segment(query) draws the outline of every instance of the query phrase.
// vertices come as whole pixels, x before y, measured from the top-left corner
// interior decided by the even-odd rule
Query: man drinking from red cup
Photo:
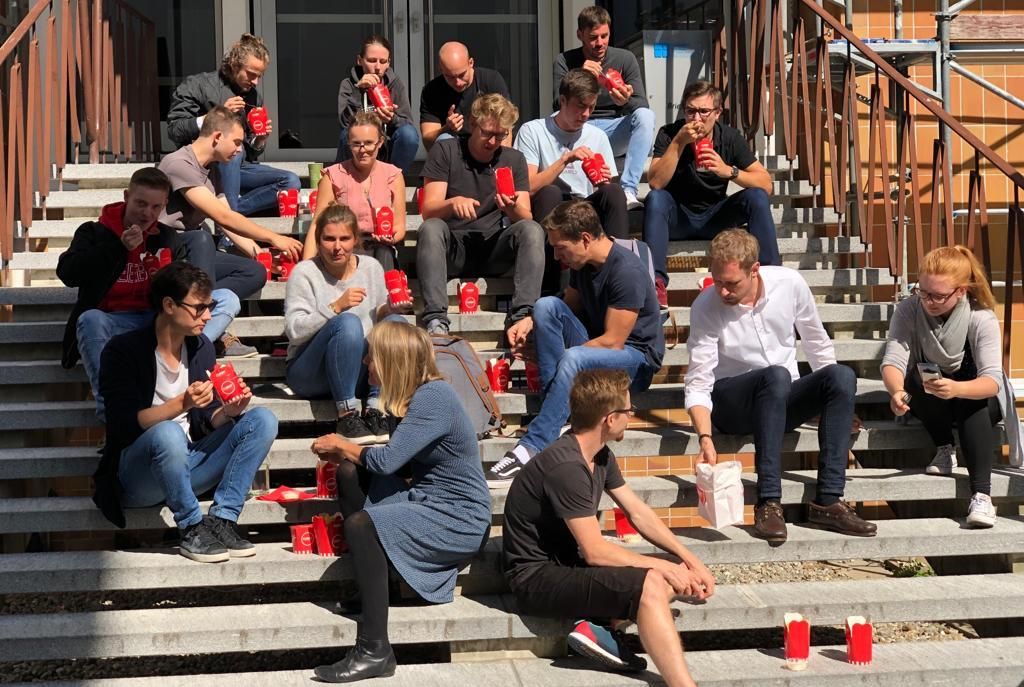
[[[150,297],[157,314],[151,324],[111,339],[103,351],[100,368],[100,388],[106,403],[106,442],[95,480],[94,502],[111,522],[120,527],[126,526],[123,508],[152,507],[164,501],[172,513],[181,537],[179,552],[197,562],[217,562],[255,554],[255,547],[234,529],[253,479],[277,435],[277,418],[266,408],[248,408],[253,395],[242,378],[233,377],[234,391],[229,402],[221,402],[208,375],[216,367],[213,346],[202,333],[215,305],[211,298],[212,285],[208,276],[190,263],[175,262],[159,271],[151,282]],[[204,517],[196,495],[214,490],[213,503]]]

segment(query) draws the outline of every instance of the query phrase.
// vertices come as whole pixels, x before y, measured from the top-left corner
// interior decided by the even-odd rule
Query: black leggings
[[[366,641],[388,641],[389,593],[388,583],[389,577],[388,561],[372,520],[364,509],[368,474],[349,461],[344,461],[337,467],[337,482],[341,509],[344,519],[344,531],[352,558],[356,582],[359,588],[362,604],[362,612],[357,628],[357,638]]]
[[[916,376],[908,375],[905,381],[906,391],[911,394],[910,412],[922,422],[936,446],[950,445],[954,443],[952,430],[955,424],[959,431],[959,463],[967,467],[972,494],[976,492],[991,494],[991,469],[996,448],[993,429],[1002,417],[996,397],[977,400],[958,398],[943,400],[925,392]]]

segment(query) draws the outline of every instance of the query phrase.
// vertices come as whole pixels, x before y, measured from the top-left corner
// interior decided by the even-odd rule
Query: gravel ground
[[[344,655],[345,649],[312,649],[308,650],[224,654],[209,656],[185,656],[53,661],[6,664],[0,676],[0,684],[22,681],[64,680],[226,672],[302,669],[339,660]],[[210,605],[276,603],[299,600],[330,601],[351,597],[355,591],[351,585],[301,585],[191,590],[187,593],[147,590],[100,594],[13,595],[0,598],[0,614],[73,612]],[[792,562],[710,566],[720,585],[878,578],[893,576],[893,570],[907,566],[899,562],[857,561]],[[959,623],[912,622],[875,624],[876,643],[966,640],[977,636],[970,625]],[[709,650],[780,647],[783,640],[781,627],[764,629],[709,632],[683,632],[683,640],[688,650]],[[411,663],[448,661],[447,645],[396,646],[399,662]],[[843,644],[845,640],[842,626],[813,626],[811,642],[816,645]],[[633,650],[640,651],[639,639],[632,637]]]

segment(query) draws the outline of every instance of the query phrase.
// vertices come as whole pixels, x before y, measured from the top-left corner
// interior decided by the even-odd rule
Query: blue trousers
[[[239,153],[228,162],[218,164],[221,189],[230,207],[241,215],[248,216],[277,208],[277,191],[302,188],[299,177],[294,173],[263,164],[246,161],[244,153]]]

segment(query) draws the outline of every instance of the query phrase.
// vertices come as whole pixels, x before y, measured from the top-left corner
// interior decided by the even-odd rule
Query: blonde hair
[[[397,417],[404,417],[414,394],[419,387],[428,382],[444,379],[436,366],[432,342],[425,331],[405,322],[387,321],[374,325],[368,337],[369,350],[380,384],[380,401],[385,412]]]
[[[736,262],[740,264],[741,268],[748,272],[758,260],[759,246],[757,239],[747,231],[740,229],[729,229],[720,233],[712,240],[709,255],[712,263],[717,262],[721,264]]]
[[[243,33],[237,42],[233,43],[222,59],[221,71],[224,76],[231,78],[244,66],[247,58],[253,57],[261,61],[266,65],[270,63],[270,54],[263,39],[250,33]]]
[[[471,119],[477,126],[485,119],[494,119],[503,128],[511,129],[518,122],[519,112],[518,107],[503,96],[496,93],[489,93],[478,96],[473,102],[471,109]]]
[[[622,408],[631,383],[627,373],[622,370],[598,369],[584,371],[577,374],[571,389],[569,402],[572,431],[588,430],[596,427],[610,412]]]
[[[962,245],[958,245],[951,247],[942,247],[934,249],[925,255],[919,273],[947,277],[953,281],[957,288],[964,287],[972,300],[985,309],[995,309],[996,302],[990,287],[988,276],[977,258],[970,249]]]

